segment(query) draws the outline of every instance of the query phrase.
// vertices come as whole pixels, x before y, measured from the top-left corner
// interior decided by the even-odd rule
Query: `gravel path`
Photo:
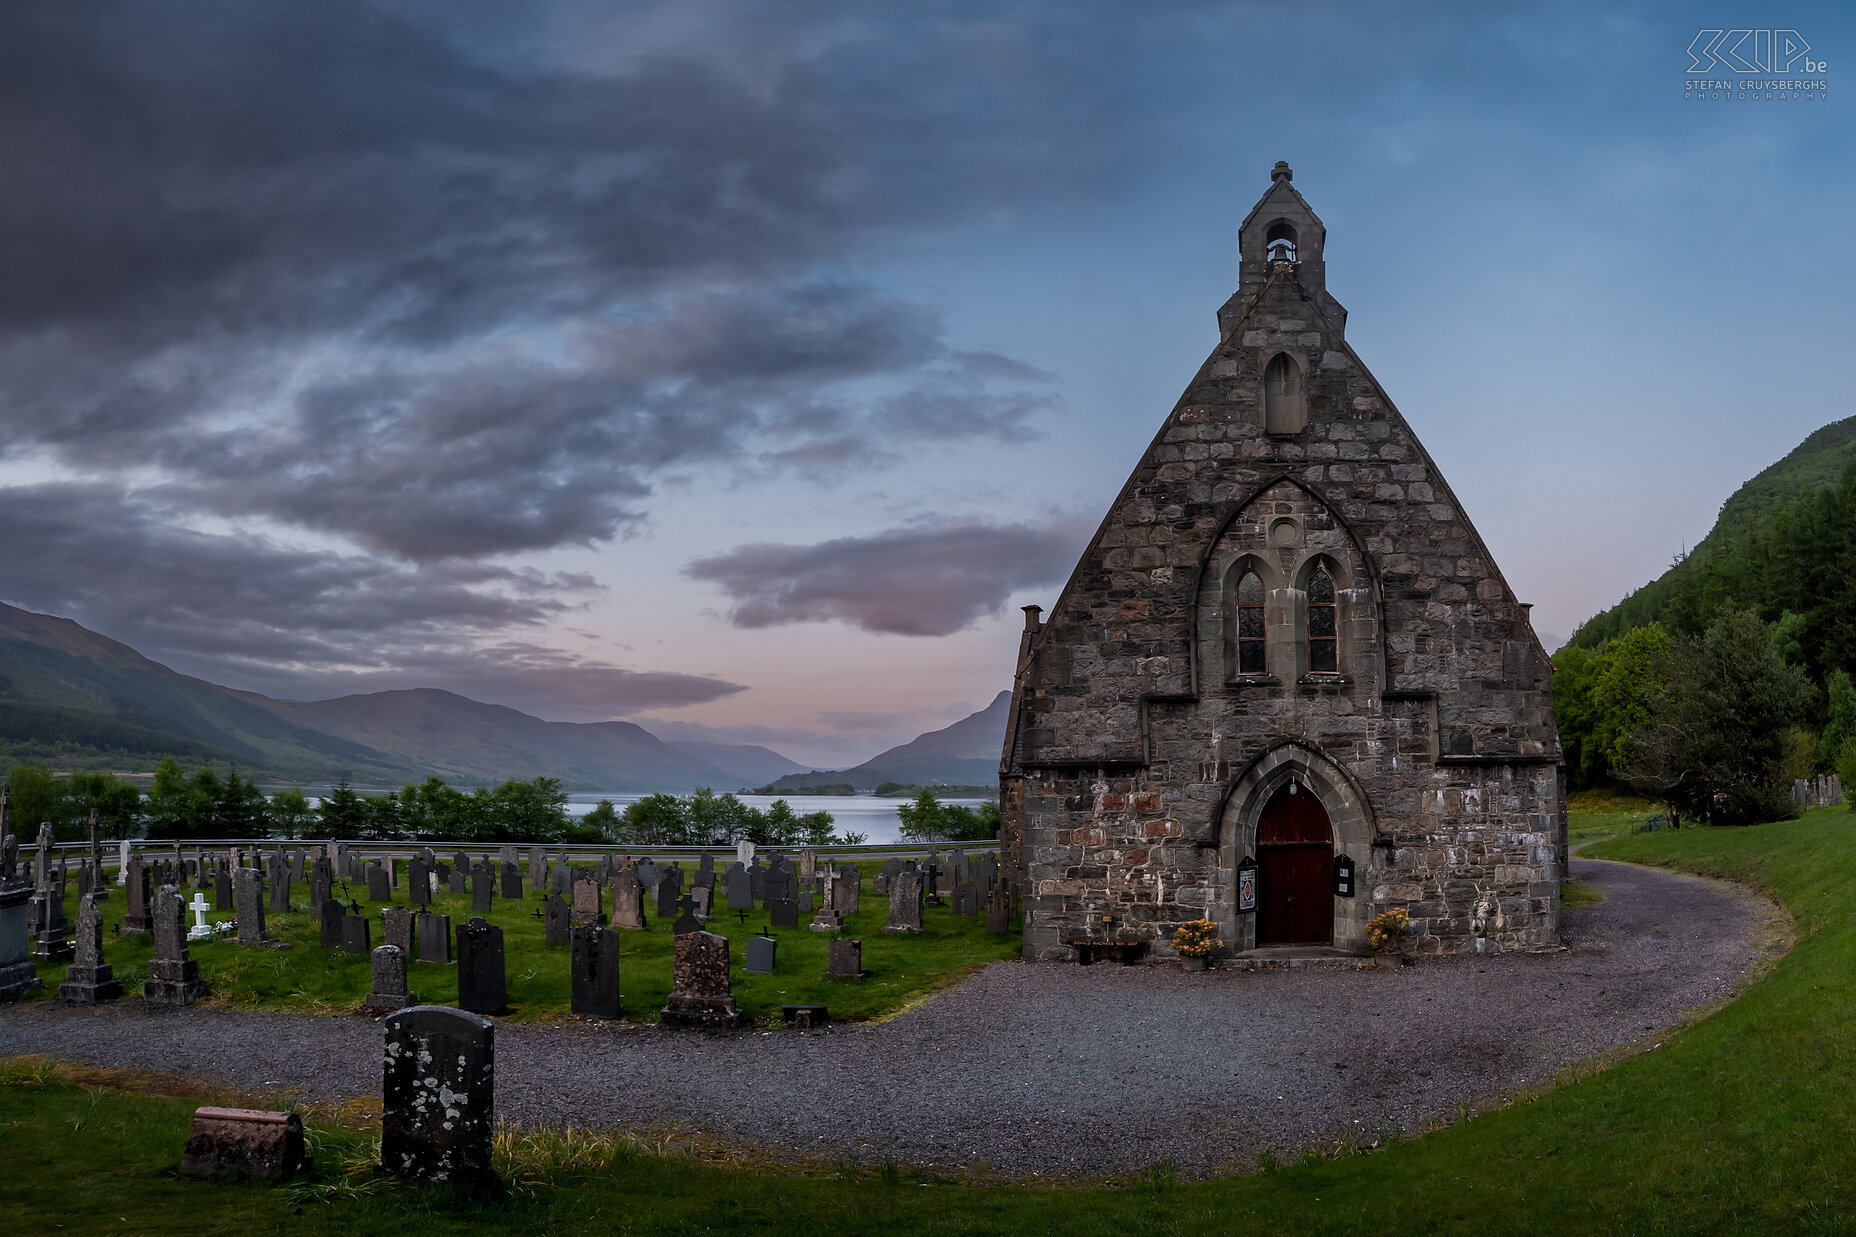
[[[800,1031],[687,1034],[624,1025],[498,1026],[497,1106],[508,1119],[592,1126],[682,1127],[802,1151],[1021,1173],[1096,1175],[1140,1170],[1164,1158],[1198,1173],[1252,1160],[1258,1152],[1404,1129],[1462,1104],[1549,1081],[1560,1068],[1680,1022],[1684,1013],[1726,998],[1759,951],[1753,935],[1769,909],[1754,898],[1693,878],[1621,864],[1575,859],[1574,872],[1609,894],[1602,904],[1563,915],[1573,949],[1555,954],[1431,959],[1394,971],[1315,969],[1187,974],[1172,968],[998,963],[963,985],[886,1023]],[[272,1089],[324,1100],[378,1093],[380,1032],[374,1021],[196,1010],[150,1011],[131,1000],[99,1010],[66,1010],[44,1001],[0,1011],[0,1055],[45,1051],[65,1060],[213,1077],[241,1089]]]

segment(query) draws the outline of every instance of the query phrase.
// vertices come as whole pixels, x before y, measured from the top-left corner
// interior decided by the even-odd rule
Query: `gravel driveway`
[[[510,1120],[594,1126],[680,1127],[807,1152],[1025,1173],[1097,1176],[1141,1170],[1165,1158],[1194,1173],[1252,1162],[1257,1153],[1409,1128],[1463,1104],[1549,1081],[1560,1068],[1680,1022],[1684,1014],[1729,996],[1759,951],[1753,935],[1769,909],[1754,898],[1697,879],[1630,865],[1575,859],[1574,872],[1610,895],[1599,905],[1562,916],[1574,948],[1552,955],[1434,958],[1394,971],[1317,969],[1189,974],[1164,966],[996,964],[956,989],[884,1023],[799,1032],[681,1033],[625,1025],[498,1026],[497,1105]],[[0,1011],[0,1055],[46,1052],[65,1060],[187,1074],[325,1100],[379,1093],[380,1028],[370,1020],[191,1010],[151,1011],[132,1000],[98,1010],[67,1010],[43,1001]]]

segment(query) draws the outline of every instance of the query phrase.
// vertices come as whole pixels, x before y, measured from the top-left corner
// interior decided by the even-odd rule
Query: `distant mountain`
[[[703,742],[671,742],[670,747],[718,768],[728,775],[731,787],[760,785],[789,773],[806,771],[804,766],[764,746],[752,745],[733,745]]]
[[[0,757],[145,772],[169,754],[187,763],[230,762],[261,778],[320,783],[345,777],[362,786],[395,786],[433,776],[467,786],[538,776],[558,777],[568,789],[629,792],[737,786],[744,780],[690,753],[678,751],[631,723],[557,723],[439,690],[392,691],[307,703],[279,701],[184,676],[74,622],[0,604]]]
[[[1002,691],[987,708],[950,725],[890,749],[853,768],[840,771],[811,771],[785,775],[772,784],[775,790],[844,782],[866,792],[885,782],[924,785],[989,785],[996,782],[1011,693]]]

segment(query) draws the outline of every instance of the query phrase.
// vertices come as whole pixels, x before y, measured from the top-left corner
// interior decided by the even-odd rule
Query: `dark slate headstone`
[[[1009,888],[1002,883],[991,890],[986,897],[986,929],[989,933],[1002,934],[1009,932],[1012,913],[1012,897]]]
[[[549,897],[544,905],[544,941],[551,943],[568,943],[572,925],[571,912],[567,903],[558,893]]]
[[[165,886],[154,893],[151,908],[154,942],[153,956],[147,965],[143,993],[145,1003],[157,1006],[188,1006],[206,991],[206,986],[199,976],[197,962],[191,959],[187,946],[183,921],[183,901],[173,887]]]
[[[417,960],[422,963],[448,964],[452,961],[450,917],[444,914],[420,913],[416,915],[415,926],[418,947]]]
[[[471,908],[474,915],[481,916],[490,913],[493,894],[493,884],[491,874],[485,866],[479,866],[473,869],[471,876]]]
[[[381,908],[380,913],[383,923],[383,943],[400,949],[405,960],[409,962],[415,957],[414,930],[415,913],[411,908],[390,906]]]
[[[861,940],[834,938],[828,942],[828,961],[827,978],[863,978],[861,959]]]
[[[955,884],[951,897],[952,913],[959,917],[972,917],[976,911],[973,887],[964,883]]]
[[[798,927],[798,905],[794,899],[787,897],[771,897],[765,902],[770,924],[774,927]]]
[[[752,895],[755,900],[764,900],[767,896],[765,883],[767,874],[767,870],[757,858],[752,865],[747,869]]]
[[[641,890],[650,891],[655,889],[657,878],[656,866],[651,859],[643,859],[636,866],[636,873]]]
[[[503,930],[478,916],[457,928],[457,957],[459,969],[459,1007],[480,1014],[501,1013],[507,1005]]]
[[[777,952],[777,939],[765,936],[754,936],[747,941],[744,973],[753,974],[770,974],[774,972]]]
[[[733,864],[727,871],[725,877],[726,903],[729,909],[740,910],[752,910],[754,905],[754,899],[751,874],[739,864]]]
[[[431,867],[423,857],[417,855],[408,863],[408,882],[407,887],[410,901],[413,906],[422,907],[430,905],[432,876]]]
[[[570,1012],[599,1018],[617,1018],[620,1013],[620,932],[594,925],[580,925],[572,929]]]
[[[680,912],[673,925],[673,935],[680,935],[690,932],[703,930],[702,920],[698,917],[696,909],[696,898],[692,895],[686,895],[680,899],[676,909]]]
[[[121,984],[113,978],[113,968],[104,962],[102,951],[102,926],[97,893],[81,896],[77,917],[74,961],[68,966],[59,991],[60,1001],[67,1004],[94,1004],[119,998],[122,994]]]
[[[366,956],[372,952],[371,933],[371,922],[367,916],[358,914],[345,914],[342,923],[343,947],[348,953]]]
[[[392,898],[391,884],[387,870],[379,862],[368,865],[367,874],[368,897],[372,902],[390,902]]]
[[[655,889],[656,913],[660,920],[669,920],[675,918],[681,894],[682,873],[678,867],[673,865],[664,869],[658,876]]]
[[[647,924],[642,905],[642,889],[635,870],[626,866],[617,870],[611,880],[613,894],[612,927],[641,930],[646,928]]]
[[[506,860],[501,865],[501,893],[504,898],[519,901],[524,896],[522,876],[518,864],[512,860]]]
[[[463,851],[455,852],[452,858],[452,870],[468,873],[471,867],[471,863],[467,855]]]
[[[384,944],[371,952],[371,987],[363,1002],[363,1007],[369,1011],[382,1012],[397,1010],[414,1004],[414,999],[407,989],[407,955],[398,945]]]
[[[240,945],[260,945],[266,940],[263,896],[263,875],[257,868],[241,867],[233,871],[234,912],[237,923],[237,938]]]
[[[673,946],[673,986],[667,1004],[660,1013],[660,1025],[668,1027],[710,1029],[737,1027],[747,1020],[733,999],[729,969],[729,943],[726,937],[704,932],[696,932],[676,937]]]
[[[417,1006],[388,1015],[385,1021],[381,1168],[389,1173],[415,1179],[483,1187],[495,1180],[490,1153],[494,1131],[494,1025],[465,1011],[439,1006]]]
[[[449,864],[441,860],[433,860],[432,869],[436,876],[438,885],[443,889],[450,889],[452,869]]]
[[[466,895],[471,892],[470,885],[466,869],[458,868],[453,868],[449,874],[448,881],[448,888],[451,893],[459,895]]]
[[[903,870],[904,862],[900,857],[893,857],[886,860],[882,870],[882,875],[891,880]]]
[[[343,943],[343,930],[342,923],[346,913],[344,905],[338,900],[331,898],[323,901],[319,906],[320,926],[320,944],[326,948],[339,948]]]
[[[309,880],[310,888],[310,904],[312,908],[318,907],[332,896],[332,871],[326,859],[318,858],[311,864]]]

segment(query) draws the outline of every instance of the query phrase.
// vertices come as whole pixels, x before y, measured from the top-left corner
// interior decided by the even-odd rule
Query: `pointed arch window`
[[[1279,352],[1270,359],[1264,370],[1265,431],[1270,434],[1293,434],[1303,431],[1307,420],[1302,370],[1288,354]]]
[[[1311,673],[1338,673],[1338,651],[1336,594],[1333,579],[1323,566],[1316,565],[1309,578],[1306,609],[1307,630],[1308,668]]]
[[[1237,636],[1238,672],[1243,675],[1261,675],[1266,673],[1266,634],[1264,609],[1265,591],[1260,576],[1252,569],[1243,575],[1237,587]]]

